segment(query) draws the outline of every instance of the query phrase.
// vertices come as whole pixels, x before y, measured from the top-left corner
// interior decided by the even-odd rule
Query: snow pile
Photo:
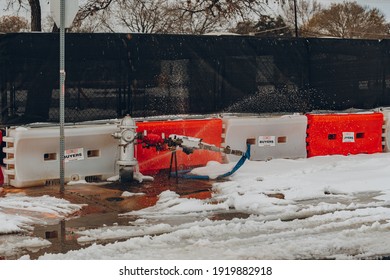
[[[20,232],[32,229],[31,225],[36,224],[40,224],[55,223],[69,215],[78,211],[84,206],[82,205],[72,204],[66,200],[48,196],[46,195],[39,197],[30,197],[23,194],[8,194],[4,197],[0,198],[0,234],[6,234]]]
[[[30,225],[35,223],[36,219],[27,217],[25,216],[21,216],[15,213],[11,214],[4,213],[0,212],[0,234],[6,234],[20,232],[24,230],[30,230],[33,228]],[[1,204],[1,199],[0,202]]]
[[[37,225],[54,224],[81,209],[83,205],[72,204],[65,200],[45,195],[40,197],[30,197],[23,194],[8,194],[0,199],[0,256],[14,256],[26,250],[33,252],[52,244],[45,239],[21,235],[10,234],[12,233],[19,233],[33,230],[33,225]]]
[[[100,240],[114,240],[140,236],[149,235],[161,234],[163,233],[172,231],[172,227],[167,224],[159,224],[152,226],[130,227],[121,226],[109,227],[88,230],[77,232],[76,233],[83,236],[77,239],[79,243],[93,242]]]
[[[94,244],[87,248],[62,254],[46,254],[40,259],[350,259],[373,258],[390,255],[390,243],[386,242],[390,237],[390,154],[374,154],[376,155],[331,156],[294,160],[273,160],[265,162],[248,162],[228,181],[215,183],[213,187],[213,197],[205,200],[183,198],[171,191],[162,192],[155,206],[125,214],[137,217],[136,221],[126,226],[102,228],[80,232],[79,242],[115,239],[126,240],[105,245]],[[213,163],[213,168],[200,168],[193,171],[203,175],[224,171],[230,166]],[[278,193],[284,194],[284,200],[271,196]]]
[[[207,176],[211,179],[215,179],[219,176],[231,171],[235,165],[237,163],[221,164],[219,162],[213,161],[209,161],[206,165],[205,167],[198,168],[191,170],[191,174],[203,176]]]
[[[28,236],[14,235],[0,235],[0,256],[13,256],[17,254],[21,254],[25,250],[34,252],[44,247],[50,246],[52,244],[49,241],[41,238],[32,237]]]
[[[159,199],[155,205],[148,208],[130,212],[125,214],[130,215],[142,216],[146,217],[159,217],[169,215],[199,215],[198,211],[199,212],[205,212],[221,210],[228,210],[228,206],[224,203],[220,203],[216,204],[212,203],[208,200],[191,199],[185,198],[181,198],[177,193],[168,190],[163,192],[159,195]]]
[[[133,193],[128,191],[124,191],[121,195],[122,197],[126,197],[139,196],[143,196],[146,194],[144,193]]]

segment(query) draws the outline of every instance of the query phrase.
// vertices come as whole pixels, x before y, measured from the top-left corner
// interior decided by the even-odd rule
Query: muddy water
[[[33,251],[28,248],[22,248],[6,256],[0,256],[0,259],[17,259],[28,254],[31,259],[36,259],[40,256],[46,253],[65,253],[71,250],[77,250],[84,247],[89,246],[89,244],[79,244],[77,241],[78,236],[76,232],[84,230],[105,227],[103,226],[122,225],[129,226],[129,222],[135,221],[136,217],[132,216],[121,216],[119,214],[148,207],[153,205],[157,202],[159,193],[168,190],[174,191],[183,197],[189,197],[201,199],[206,199],[211,197],[211,192],[212,182],[208,181],[190,180],[177,180],[173,178],[169,179],[166,174],[157,174],[153,182],[146,182],[141,184],[135,183],[125,185],[116,183],[101,185],[78,185],[66,186],[64,195],[59,195],[59,186],[49,186],[26,189],[9,189],[6,191],[10,193],[17,192],[23,192],[30,196],[34,196],[49,195],[57,197],[62,197],[72,203],[85,204],[86,206],[72,217],[54,223],[49,225],[35,225],[33,231],[25,234],[29,236],[48,240],[52,245],[40,249],[36,247]],[[125,197],[121,196],[125,190],[134,193],[143,193],[144,195]],[[223,214],[211,218],[218,219],[223,219]]]
[[[33,232],[33,236],[46,239],[52,243],[50,247],[44,248],[36,252],[29,253],[31,259],[35,259],[37,258],[45,253],[65,253],[71,250],[78,250],[81,248],[89,246],[89,244],[81,244],[77,242],[77,238],[80,237],[77,233],[79,231],[88,229],[99,228],[106,226],[119,225],[124,225],[128,226],[130,221],[134,221],[134,217],[119,217],[117,212],[110,212],[108,213],[100,213],[90,214],[69,220],[61,220],[58,224],[46,226],[36,226]]]

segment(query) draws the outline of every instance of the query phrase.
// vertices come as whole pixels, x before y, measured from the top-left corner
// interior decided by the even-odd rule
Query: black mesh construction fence
[[[122,117],[125,113],[137,117],[180,114],[205,114],[225,112],[265,113],[280,112],[305,112],[315,110],[338,110],[352,108],[369,108],[390,105],[390,46],[388,41],[292,38],[261,38],[246,36],[205,36],[138,34],[78,34],[68,33],[66,37],[66,81],[65,110],[66,122],[75,122]],[[16,33],[0,35],[0,96],[1,117],[0,122],[3,126],[36,122],[59,122],[59,35],[52,33]]]

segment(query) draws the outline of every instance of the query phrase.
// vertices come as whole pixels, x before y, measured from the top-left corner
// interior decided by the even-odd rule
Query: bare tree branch
[[[264,7],[268,4],[268,0],[187,0],[183,1],[139,0],[85,0],[76,16],[73,25],[73,30],[81,30],[88,25],[92,27],[93,24],[92,19],[99,21],[104,28],[111,31],[118,31],[112,24],[112,18],[116,16],[117,7],[121,5],[135,5],[140,7],[141,14],[133,20],[128,19],[119,21],[124,25],[130,24],[141,32],[171,32],[175,33],[186,32],[194,32],[201,34],[216,27],[226,25],[233,21],[240,19],[247,19],[254,15],[259,15],[264,11]],[[8,9],[15,6],[19,9],[26,8],[31,10],[31,18],[32,30],[41,30],[41,23],[40,4],[39,0],[6,0]],[[168,18],[172,18],[185,25],[176,27]],[[161,19],[158,20],[152,13],[156,13],[161,15]],[[281,4],[286,0],[269,0]],[[152,2],[159,2],[160,6],[152,6]],[[160,23],[167,19],[169,21],[165,24]],[[100,29],[96,25],[93,30]]]
[[[371,9],[359,5],[355,2],[345,2],[341,4],[332,4],[329,9],[325,9],[317,13],[313,17],[302,29],[310,34],[322,34],[329,36],[343,38],[356,38],[375,39],[388,38],[390,34],[390,30],[389,25],[386,21],[384,14],[377,9]]]

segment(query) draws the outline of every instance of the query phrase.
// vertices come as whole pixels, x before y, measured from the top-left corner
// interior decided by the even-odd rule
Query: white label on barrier
[[[258,146],[262,147],[267,146],[275,146],[275,141],[276,137],[274,136],[259,136],[258,141]]]
[[[64,157],[65,162],[73,161],[78,160],[84,160],[84,155],[83,148],[78,148],[74,149],[71,149],[65,150]]]
[[[350,143],[355,142],[355,136],[354,132],[344,132],[342,133],[343,135],[343,141],[341,142],[346,143]]]

